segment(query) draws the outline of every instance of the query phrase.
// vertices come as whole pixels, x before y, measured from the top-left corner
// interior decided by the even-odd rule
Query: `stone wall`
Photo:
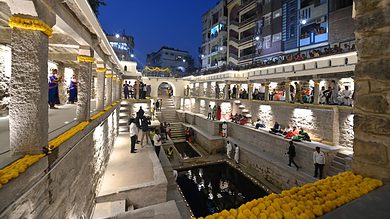
[[[9,95],[9,86],[11,71],[11,51],[10,47],[0,44],[0,116],[4,116],[8,115]]]
[[[105,115],[111,115],[105,120],[104,116],[94,121],[84,130],[78,133],[58,148],[50,155],[42,159],[31,167],[24,173],[0,189],[0,206],[1,218],[79,218],[83,215],[89,217],[94,204],[95,192],[99,184],[111,151],[117,132],[117,117],[119,114],[119,108]]]
[[[355,0],[355,18],[357,46],[359,62],[356,67],[355,74],[355,104],[354,108],[355,116],[354,120],[355,126],[354,152],[353,169],[356,173],[381,179],[386,182],[390,182],[390,120],[389,116],[390,112],[390,39],[390,5],[388,0]]]
[[[283,128],[289,125],[291,126],[302,127],[308,132],[313,139],[323,142],[327,144],[338,145],[352,149],[353,137],[354,139],[352,109],[344,107],[342,108],[327,106],[304,105],[298,104],[288,104],[277,102],[251,101],[247,100],[240,100],[240,103],[235,103],[234,100],[230,100],[231,104],[232,114],[243,114],[242,110],[249,110],[248,113],[252,115],[252,121],[254,122],[259,118],[270,129],[276,121],[281,124]],[[208,131],[215,132],[215,130],[209,130],[215,128],[209,125],[212,121],[198,117],[195,117],[195,123],[191,122],[192,118],[188,118],[187,115],[192,115],[186,113],[187,123],[199,125],[203,129]],[[221,104],[222,100],[215,100],[216,104]],[[204,99],[205,102],[208,103],[214,100]],[[207,112],[200,111],[202,115],[207,115]],[[239,105],[246,107],[240,110]],[[194,106],[190,108],[194,110]]]

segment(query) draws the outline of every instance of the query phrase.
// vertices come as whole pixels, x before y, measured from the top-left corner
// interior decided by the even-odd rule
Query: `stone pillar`
[[[320,97],[319,93],[320,95],[320,82],[319,80],[315,80],[314,83],[313,98],[314,96],[313,100],[314,98],[313,103],[315,104],[319,104]]]
[[[253,99],[253,90],[254,84],[252,83],[248,83],[248,99],[251,100]]]
[[[91,99],[92,99],[96,100],[96,85],[95,83],[97,75],[96,77],[92,71],[91,86]]]
[[[285,87],[284,91],[285,89],[285,102],[289,102],[293,101],[291,100],[290,85],[291,82],[289,81],[285,81],[287,82],[284,82]]]
[[[106,102],[105,100],[105,106],[108,106],[112,104],[112,75],[108,74],[107,76],[106,74],[106,79],[104,80],[106,80],[105,95],[106,99],[105,97]]]
[[[122,99],[122,95],[123,91],[122,90],[123,84],[123,80],[119,79],[118,78],[117,83],[118,83],[117,96],[118,99]]]
[[[60,103],[62,104],[66,104],[68,100],[69,95],[67,92],[67,91],[69,84],[66,84],[65,79],[64,81],[65,73],[65,65],[62,63],[58,63],[57,67],[58,77],[61,77],[62,79],[62,80],[59,84],[58,89],[59,87],[59,93]]]
[[[355,33],[359,60],[356,66],[355,74],[354,129],[354,156],[352,166],[355,173],[376,178],[381,179],[385,182],[390,182],[390,132],[389,128],[390,124],[390,101],[389,97],[390,91],[390,59],[389,40],[390,31],[388,22],[390,18],[390,6],[387,0],[380,0],[376,1],[368,0],[361,0],[359,1],[354,1],[356,12],[354,17],[356,24]]]
[[[193,108],[193,113],[200,113],[200,99],[199,98],[195,98],[195,104]]]
[[[210,97],[212,92],[211,91],[211,82],[207,82],[206,92],[205,96],[208,97]]]
[[[117,84],[117,80],[116,82],[117,78],[115,77],[113,77],[112,80],[112,93],[111,91],[112,99],[112,103],[116,101],[117,100],[116,98]]]
[[[267,82],[268,83],[264,83],[261,85],[265,86],[265,95],[264,93],[265,97],[264,95],[265,101],[269,101],[269,83]]]
[[[104,109],[104,103],[105,85],[105,72],[103,71],[101,72],[97,72],[97,86],[96,91],[97,89],[96,100],[96,108],[99,112],[100,111]]]
[[[77,120],[80,122],[89,120],[90,116],[90,110],[91,94],[91,90],[92,68],[92,63],[86,62],[80,62],[79,68],[78,83],[78,97],[76,113]]]
[[[239,99],[239,95],[241,86],[241,84],[236,84],[236,99]]]
[[[230,82],[226,82],[224,90],[224,99],[228,100],[229,98],[228,91],[229,93],[230,85],[231,85]]]
[[[48,36],[39,31],[26,30],[15,28],[11,30],[11,52],[12,56],[10,88],[9,122],[10,136],[10,150],[13,155],[22,154],[37,154],[42,153],[42,147],[48,145]]]

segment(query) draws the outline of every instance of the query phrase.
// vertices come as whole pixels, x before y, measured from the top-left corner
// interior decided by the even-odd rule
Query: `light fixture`
[[[204,55],[202,53],[201,58],[204,58]]]
[[[259,41],[260,39],[259,35],[258,37],[257,35],[255,38],[256,41]]]
[[[185,58],[184,60],[183,58],[183,62],[186,62]]]
[[[220,45],[219,50],[222,51],[223,49],[222,45],[221,47]]]
[[[130,57],[133,58],[134,58],[134,54],[130,54]]]
[[[118,38],[121,36],[119,34],[115,34],[115,37]]]
[[[306,18],[305,20],[304,18],[302,21],[301,19],[301,24],[305,25],[307,22]]]

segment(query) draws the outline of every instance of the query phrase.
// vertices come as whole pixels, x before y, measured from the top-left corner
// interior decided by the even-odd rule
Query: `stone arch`
[[[159,82],[157,86],[157,89],[159,90],[161,85],[165,83],[171,86],[173,91],[173,96],[176,96],[177,95],[177,91],[175,86],[174,83],[173,83],[169,81],[165,80],[160,82]],[[158,91],[157,92],[157,97],[158,95]]]

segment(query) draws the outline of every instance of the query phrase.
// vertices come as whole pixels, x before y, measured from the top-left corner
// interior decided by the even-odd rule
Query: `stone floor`
[[[48,116],[49,114],[49,139],[52,139],[64,132],[75,125],[76,125],[75,116],[76,118],[76,110],[77,104],[65,104],[57,107],[60,109],[49,109]],[[0,120],[0,168],[1,168],[7,165],[18,158],[17,156],[11,156],[9,152],[10,152],[9,124],[9,117],[1,117]],[[93,113],[96,112],[96,103],[93,99],[91,102],[91,114],[95,114]]]

